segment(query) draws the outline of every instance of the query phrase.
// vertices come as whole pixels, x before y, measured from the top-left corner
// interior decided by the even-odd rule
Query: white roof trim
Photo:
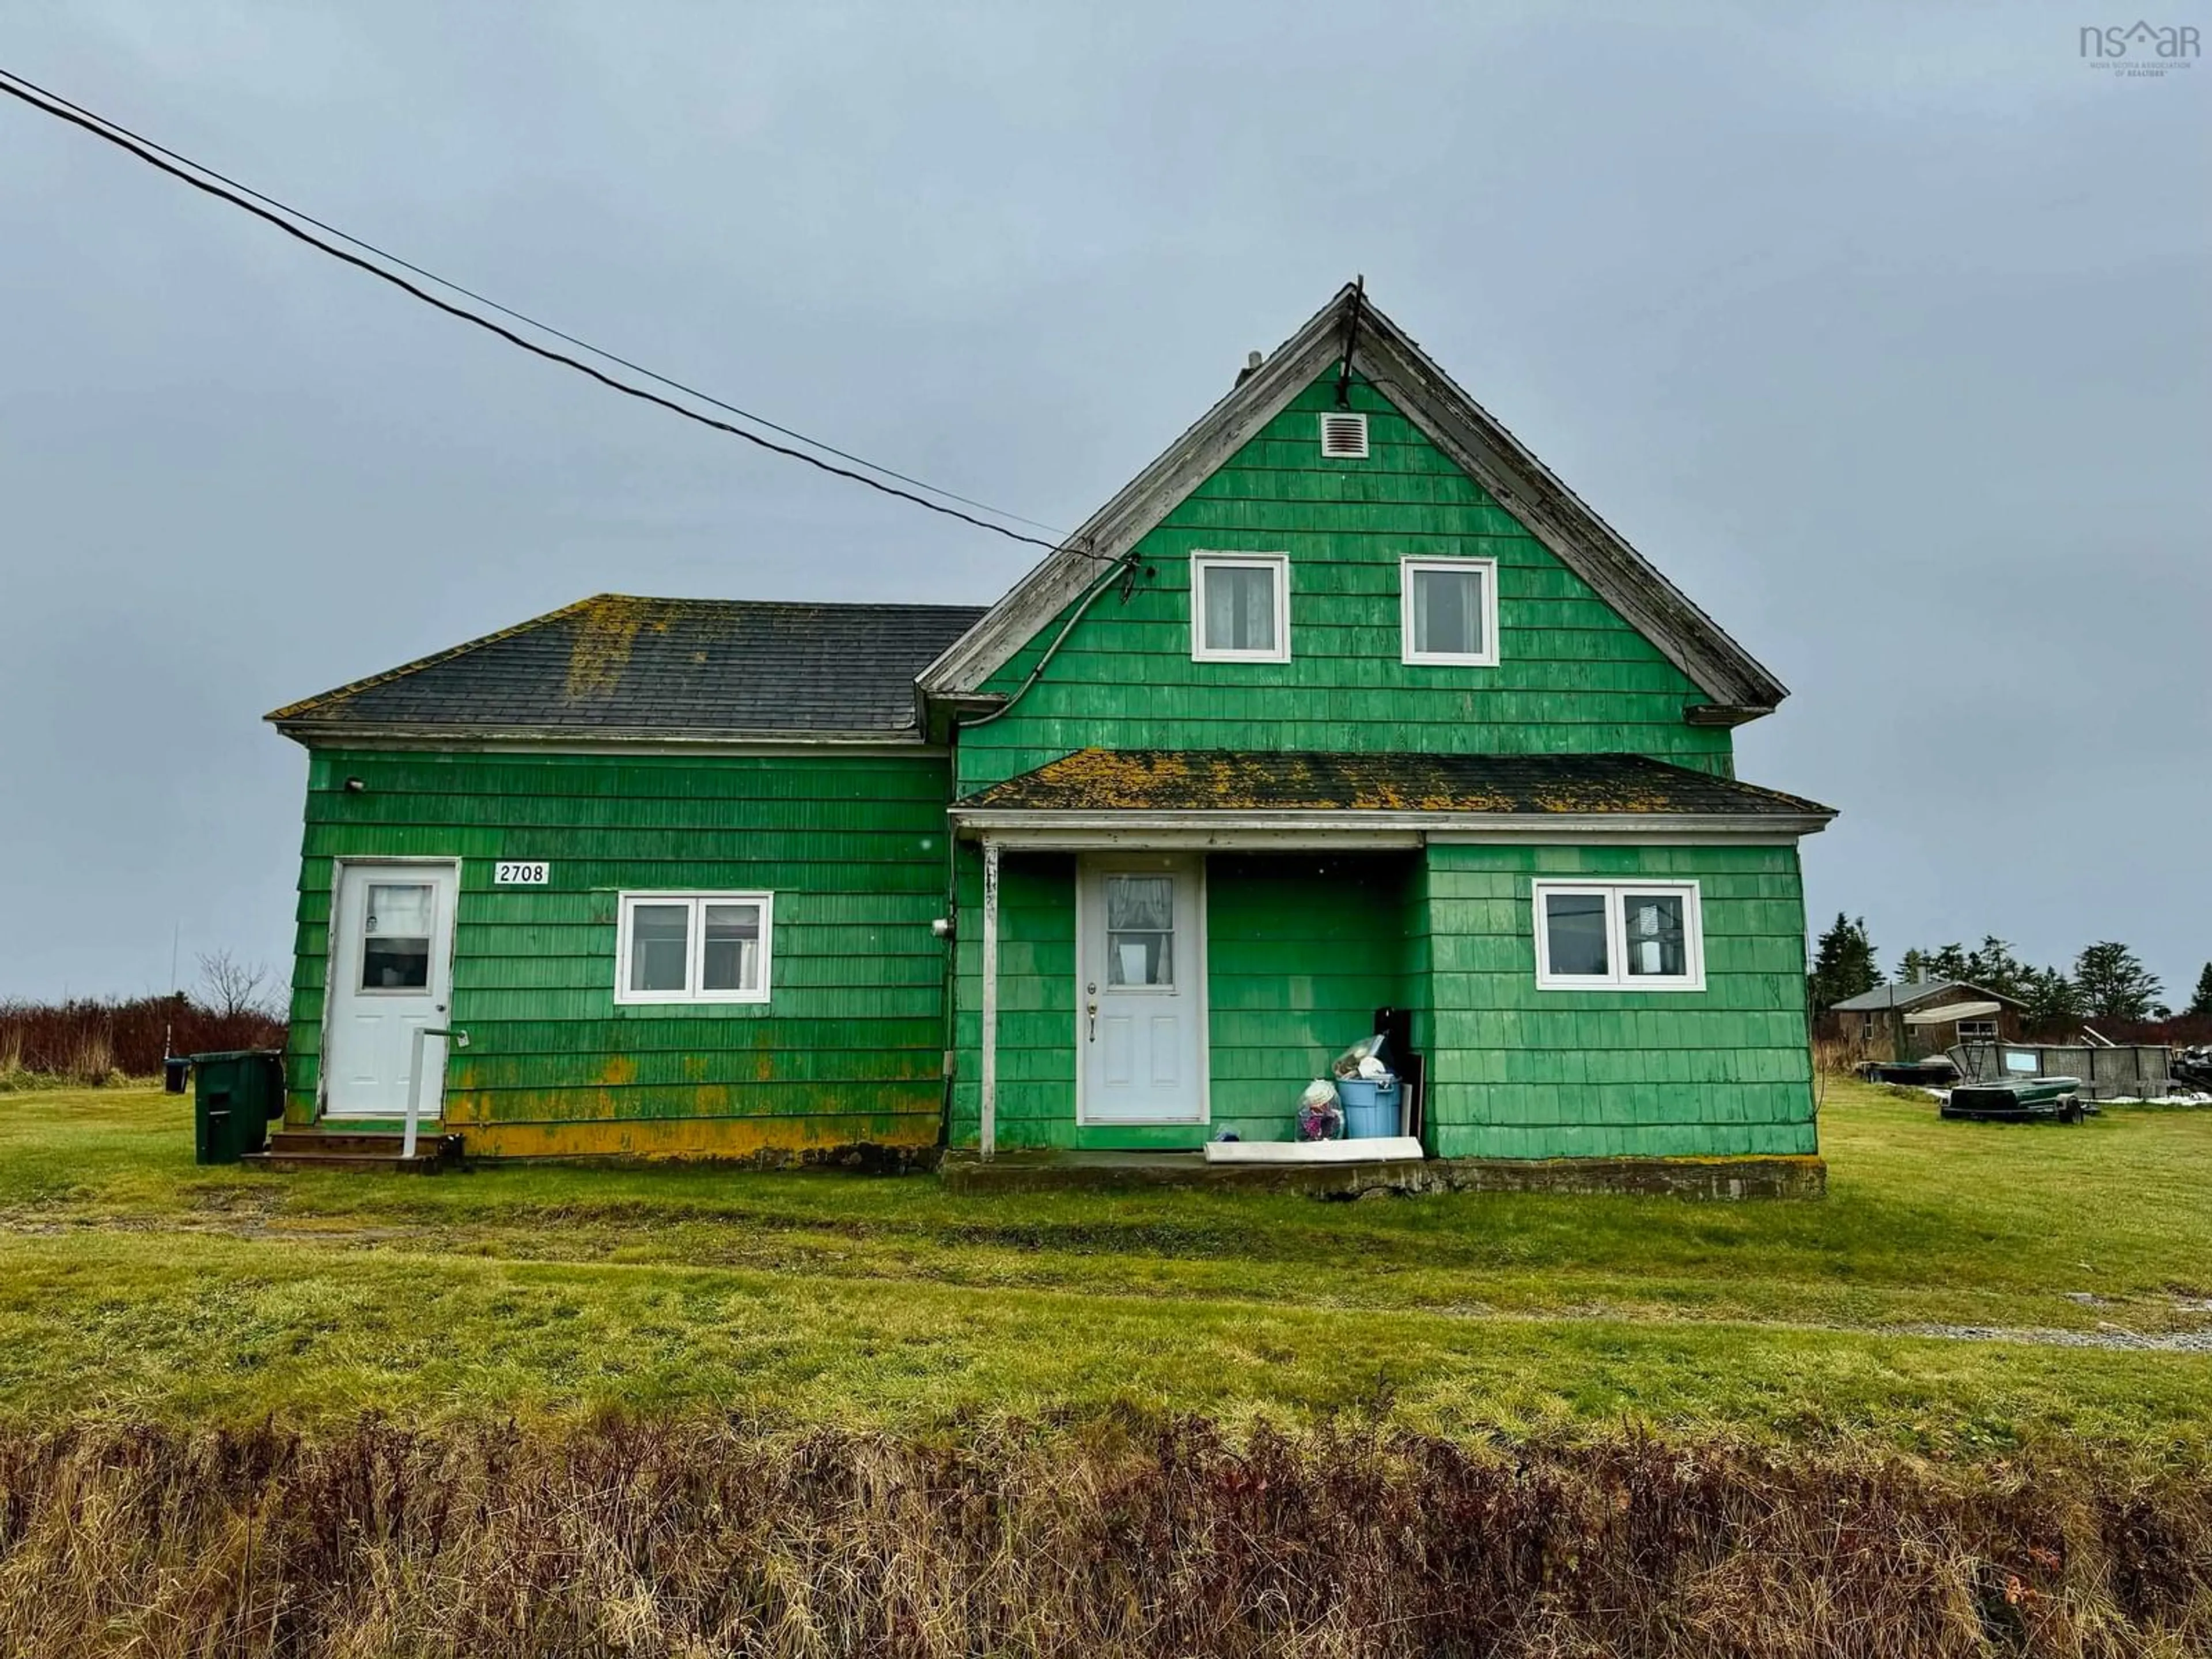
[[[690,732],[653,729],[498,726],[390,723],[376,725],[289,720],[274,722],[278,732],[311,749],[415,750],[441,752],[635,753],[811,752],[820,750],[945,754],[945,745],[925,744],[918,732],[770,730]]]
[[[1153,846],[1312,845],[1414,846],[1425,842],[1466,844],[1598,839],[1610,844],[1639,842],[1660,844],[1761,842],[1785,844],[1825,828],[1828,817],[1814,814],[1506,813],[1379,811],[1241,811],[1227,810],[1081,811],[963,807],[955,805],[949,813],[958,834],[972,838],[1067,848],[1133,844]]]
[[[1720,707],[1749,718],[1776,707],[1788,690],[1553,475],[1369,301],[1362,301],[1352,365]],[[1328,367],[1340,362],[1355,290],[1348,286],[1025,577],[917,678],[926,696],[971,695],[1097,576],[1101,562],[1120,558]]]

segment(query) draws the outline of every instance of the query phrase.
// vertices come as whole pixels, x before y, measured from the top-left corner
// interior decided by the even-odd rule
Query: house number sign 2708
[[[550,865],[547,861],[514,860],[501,860],[495,863],[495,884],[546,884],[550,879]]]

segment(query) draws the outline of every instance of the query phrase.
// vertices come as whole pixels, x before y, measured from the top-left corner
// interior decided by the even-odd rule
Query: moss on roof
[[[367,726],[590,733],[616,732],[676,735],[760,732],[902,733],[914,729],[914,678],[983,614],[981,607],[908,605],[830,605],[682,599],[604,594],[276,710],[267,718],[303,734]]]
[[[1045,811],[1328,811],[1567,813],[1832,815],[1831,809],[1801,798],[1636,755],[1525,756],[1130,750],[1089,748],[993,787],[963,803],[963,806]]]

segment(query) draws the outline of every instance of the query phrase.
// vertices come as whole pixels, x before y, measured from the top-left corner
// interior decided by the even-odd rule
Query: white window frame
[[[769,1001],[772,984],[773,893],[765,891],[624,890],[619,894],[614,1000],[617,1006],[653,1006],[764,1004]],[[705,940],[703,910],[709,904],[757,904],[760,909],[759,972],[757,989],[701,990]],[[688,904],[686,987],[682,990],[638,991],[630,989],[633,912],[639,904]]]
[[[1954,1021],[1954,1034],[1956,1042],[1962,1046],[1970,1042],[1995,1044],[1999,1041],[2000,1022],[1993,1018],[1984,1017]],[[1975,1028],[1970,1036],[1968,1027]]]
[[[1255,553],[1200,551],[1191,554],[1190,613],[1192,658],[1194,661],[1234,663],[1283,663],[1291,660],[1289,605],[1289,560],[1287,553]],[[1273,574],[1275,647],[1261,651],[1208,647],[1205,637],[1205,572],[1212,568],[1267,569]]]
[[[1694,992],[1706,989],[1700,887],[1697,880],[1537,879],[1532,882],[1536,981],[1540,990],[1593,990],[1647,992]],[[1627,973],[1627,944],[1624,900],[1629,896],[1647,894],[1683,896],[1686,974],[1674,976],[1636,975]],[[1547,897],[1553,895],[1604,897],[1608,972],[1595,975],[1557,975],[1549,969]]]
[[[1497,560],[1491,558],[1465,558],[1407,556],[1401,558],[1401,663],[1410,665],[1443,665],[1490,667],[1498,665]],[[1472,569],[1480,574],[1482,592],[1481,627],[1485,650],[1474,653],[1417,652],[1415,646],[1415,572],[1425,570],[1460,573]]]

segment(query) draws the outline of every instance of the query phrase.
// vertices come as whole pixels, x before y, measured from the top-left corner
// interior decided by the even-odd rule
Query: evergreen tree
[[[2014,956],[2008,942],[1993,936],[1985,936],[1981,946],[1966,956],[1963,973],[1954,975],[1979,988],[2016,1000],[2026,1001],[2031,975],[2036,971]]]
[[[2077,957],[2073,975],[2085,1017],[2094,1019],[2141,1021],[2153,1017],[2163,985],[2123,943],[2106,940],[2086,947]]]
[[[2020,994],[2024,1004],[2023,1022],[2030,1032],[2056,1034],[2066,1032],[2081,1016],[2081,998],[2072,981],[2054,969],[2029,969]]]
[[[1900,958],[1896,981],[1901,984],[1911,983],[1930,975],[1927,954],[1916,947],[1907,949]]]
[[[1960,943],[1952,943],[1942,945],[1932,952],[1923,953],[1926,974],[1931,978],[1960,981],[1968,978],[1969,955]]]
[[[1810,975],[1810,992],[1814,1007],[1820,1011],[1875,987],[1881,981],[1876,954],[1863,917],[1854,921],[1839,912],[1832,926],[1819,939],[1814,962]]]
[[[2208,962],[2202,970],[2191,1001],[2183,1012],[2192,1018],[2212,1018],[2212,962]]]

